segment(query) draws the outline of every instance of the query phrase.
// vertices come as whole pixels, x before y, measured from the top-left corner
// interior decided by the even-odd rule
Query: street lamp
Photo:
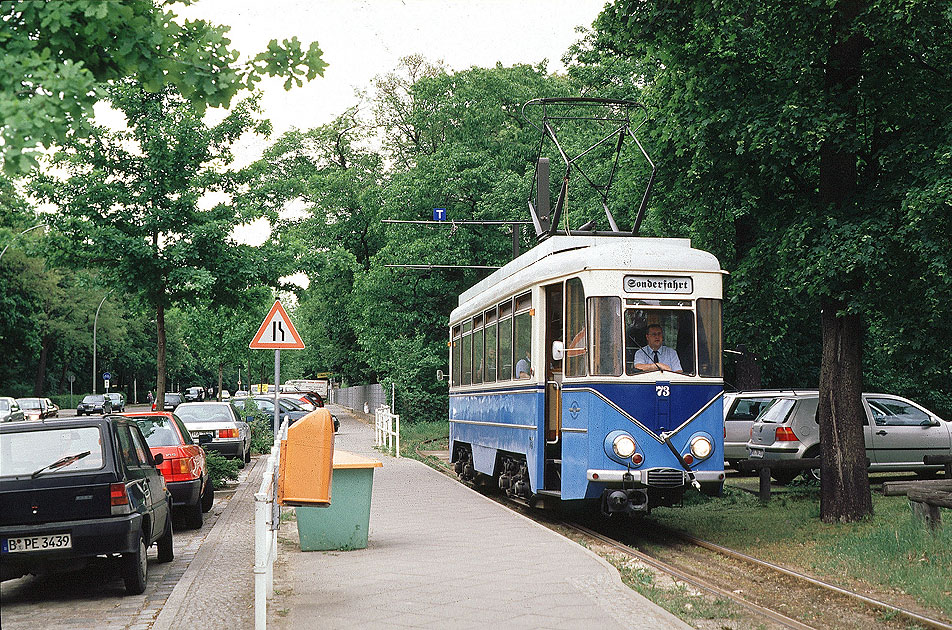
[[[15,236],[11,240],[3,249],[0,253],[0,259],[3,256],[11,244],[20,236],[28,232],[41,227],[47,226],[47,223],[40,223],[22,231]]]
[[[96,367],[97,345],[96,341],[98,321],[98,317],[100,310],[106,299],[115,289],[112,289],[104,295],[97,309],[94,320],[93,350],[92,371],[92,393],[96,394],[96,373],[97,375]]]

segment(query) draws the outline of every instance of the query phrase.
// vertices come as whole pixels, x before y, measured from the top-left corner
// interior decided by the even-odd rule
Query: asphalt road
[[[173,518],[175,559],[170,563],[160,564],[156,562],[156,550],[154,546],[149,551],[147,588],[142,595],[126,595],[122,579],[106,558],[80,571],[42,576],[28,576],[0,583],[0,613],[4,630],[50,628],[62,630],[117,629],[146,630],[150,628],[178,582],[201,547],[234,493],[247,479],[250,466],[239,472],[239,481],[216,493],[216,500],[201,529],[185,529],[180,517]]]

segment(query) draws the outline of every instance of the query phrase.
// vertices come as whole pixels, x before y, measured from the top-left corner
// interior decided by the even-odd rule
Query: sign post
[[[106,371],[103,375],[104,384],[105,392],[108,393],[109,391],[110,382],[111,378],[111,373]]]
[[[274,404],[274,437],[276,442],[280,425],[280,353],[281,349],[305,349],[304,344],[279,300],[274,304],[249,345],[250,349],[275,349],[275,381]]]

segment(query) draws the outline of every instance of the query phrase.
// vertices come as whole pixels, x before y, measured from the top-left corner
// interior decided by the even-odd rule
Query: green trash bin
[[[331,488],[331,504],[327,507],[295,507],[301,551],[306,551],[363,549],[367,547],[368,539],[374,468],[382,466],[382,462],[344,451],[335,450]]]

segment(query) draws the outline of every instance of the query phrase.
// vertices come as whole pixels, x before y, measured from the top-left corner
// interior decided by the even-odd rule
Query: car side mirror
[[[555,361],[561,361],[564,357],[564,346],[562,341],[554,341],[552,345],[552,359]]]
[[[444,380],[444,374],[442,370],[438,369],[436,372],[436,378],[439,382]]]
[[[940,422],[935,418],[929,418],[920,422],[920,426],[927,427],[933,427],[940,426]]]
[[[154,465],[157,466],[161,465],[165,460],[164,459],[164,455],[160,453],[156,453],[158,454],[153,454],[153,457]]]
[[[200,446],[202,446],[211,442],[213,439],[212,435],[208,434],[200,434],[198,442]]]

